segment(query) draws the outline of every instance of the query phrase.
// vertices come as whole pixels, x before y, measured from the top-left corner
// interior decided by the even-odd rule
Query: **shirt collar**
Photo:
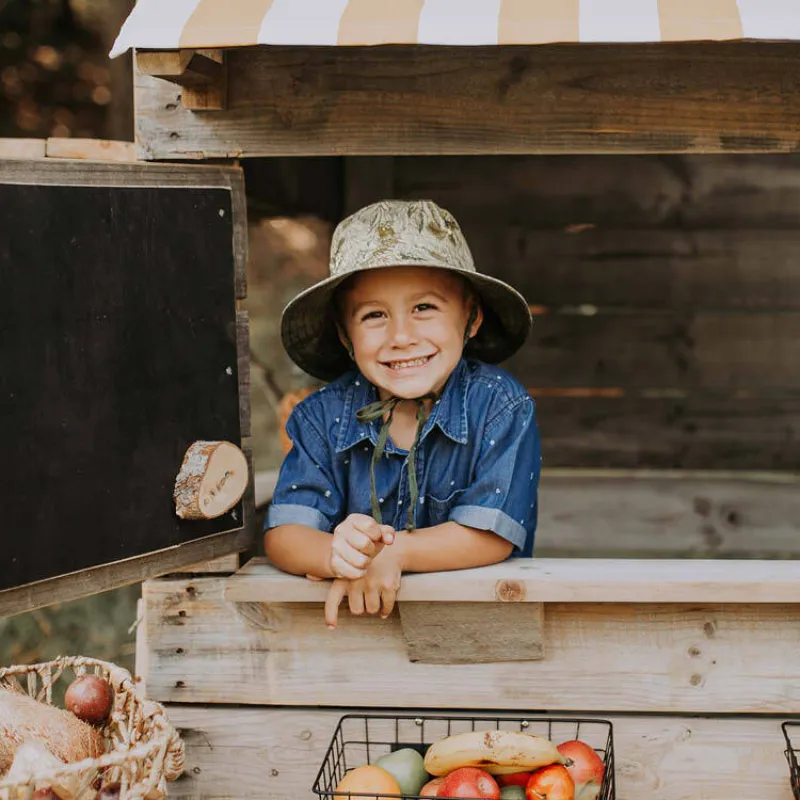
[[[458,444],[466,444],[468,440],[467,417],[467,388],[469,383],[470,373],[463,357],[451,374],[440,397],[435,401],[431,415],[426,424],[421,437],[422,441],[435,425],[449,438]],[[372,424],[362,424],[357,421],[355,415],[357,410],[378,399],[377,389],[359,372],[355,372],[346,391],[335,448],[338,454],[369,438],[374,445],[377,441],[376,426]]]

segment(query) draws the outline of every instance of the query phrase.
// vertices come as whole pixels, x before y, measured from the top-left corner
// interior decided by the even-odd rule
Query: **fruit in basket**
[[[114,693],[110,683],[105,679],[95,674],[87,674],[79,677],[68,686],[65,695],[65,707],[83,721],[95,725],[104,723],[108,718],[113,707]]]
[[[558,745],[558,750],[567,760],[565,765],[575,784],[575,794],[576,800],[595,800],[599,795],[605,772],[605,765],[603,760],[597,752],[588,744],[579,740],[570,740]]]
[[[508,786],[518,786],[523,788],[526,786],[532,771],[523,771],[521,772],[515,772],[508,774],[497,774],[496,779],[501,788]]]
[[[426,771],[434,776],[445,775],[458,768],[469,766],[480,767],[491,774],[517,772],[535,769],[555,763],[563,763],[565,759],[548,739],[532,734],[514,731],[489,730],[467,732],[449,736],[432,744],[425,755],[424,764]]]
[[[501,800],[526,800],[526,792],[523,786],[515,784],[501,787]]]
[[[48,750],[63,762],[69,763],[101,755],[104,750],[103,738],[96,729],[78,719],[71,713],[38,701],[20,692],[0,688],[0,774],[9,768],[20,745],[27,739],[33,739],[46,744]]]
[[[429,776],[425,769],[422,755],[413,748],[402,748],[376,759],[375,765],[384,769],[396,779],[402,794],[415,796],[419,795],[421,787],[429,781]]]
[[[39,786],[37,796],[42,800],[74,800],[79,790],[79,779],[73,775],[64,775],[62,771],[66,764],[50,752],[43,742],[29,739],[22,742],[17,749],[11,766],[3,780],[11,784],[26,784],[33,783]]]
[[[401,789],[394,776],[384,769],[375,765],[365,765],[354,769],[346,773],[335,789],[334,794],[361,794],[370,796],[370,800],[374,797],[379,800],[385,795],[402,795]]]
[[[501,796],[500,788],[494,778],[485,771],[476,767],[462,767],[450,772],[439,787],[437,797],[444,798],[481,798],[487,800],[500,800]]]
[[[533,772],[526,787],[526,800],[575,800],[575,783],[564,765],[554,764]]]
[[[419,794],[420,797],[437,797],[439,788],[445,779],[443,776],[442,776],[431,779],[420,789]]]

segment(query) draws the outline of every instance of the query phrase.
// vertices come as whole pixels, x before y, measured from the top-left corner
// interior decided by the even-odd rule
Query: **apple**
[[[484,800],[500,800],[501,796],[500,788],[494,778],[484,770],[474,767],[463,767],[454,770],[448,774],[440,785],[437,796],[441,798],[480,798]]]
[[[526,786],[526,800],[575,800],[575,783],[566,768],[559,764],[554,764],[537,770],[532,773]]]
[[[426,783],[421,789],[419,793],[419,797],[437,797],[440,785],[444,782],[445,778],[443,777],[436,777]]]
[[[579,740],[570,740],[559,745],[557,749],[567,760],[565,765],[575,784],[575,794],[576,800],[595,800],[599,795],[605,772],[605,765],[603,760],[597,752],[589,745]]]

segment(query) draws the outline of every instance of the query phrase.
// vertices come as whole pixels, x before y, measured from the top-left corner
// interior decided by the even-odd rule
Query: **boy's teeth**
[[[410,367],[422,366],[428,361],[428,357],[425,357],[406,361],[398,361],[390,363],[391,368],[397,370]]]

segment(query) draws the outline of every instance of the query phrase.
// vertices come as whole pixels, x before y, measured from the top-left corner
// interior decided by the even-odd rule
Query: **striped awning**
[[[116,40],[111,56],[119,55],[129,49],[217,48],[256,45],[367,45],[394,44],[478,45],[595,42],[614,43],[744,39],[767,40],[800,40],[800,0],[139,0]]]

